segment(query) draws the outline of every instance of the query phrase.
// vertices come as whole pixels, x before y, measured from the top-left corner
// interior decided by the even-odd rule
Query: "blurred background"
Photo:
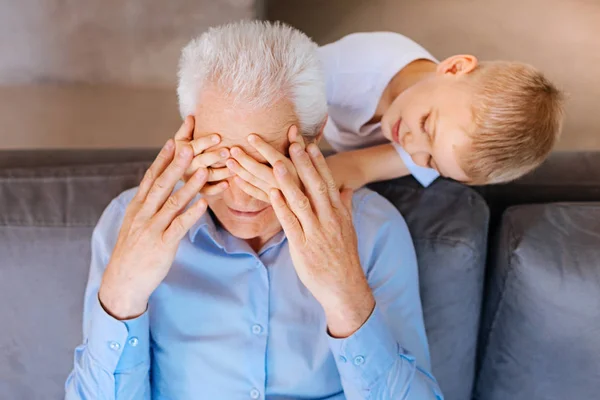
[[[0,0],[0,149],[113,148],[155,148],[175,132],[180,122],[175,92],[177,63],[181,47],[192,37],[215,25],[244,18],[255,18],[284,21],[304,31],[319,44],[328,43],[354,31],[390,30],[405,34],[420,43],[439,59],[458,53],[473,53],[481,59],[504,59],[524,61],[537,66],[569,94],[566,124],[558,150],[600,150],[600,0],[313,0],[172,0],[168,1],[132,0]]]

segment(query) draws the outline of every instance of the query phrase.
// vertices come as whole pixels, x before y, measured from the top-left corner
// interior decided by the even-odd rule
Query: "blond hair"
[[[473,72],[469,81],[475,90],[473,109],[475,126],[471,134],[472,143],[461,157],[461,166],[473,184],[489,184],[507,182],[518,178],[539,166],[550,153],[558,138],[562,129],[564,96],[542,73],[530,65],[514,62],[495,61],[480,63]]]

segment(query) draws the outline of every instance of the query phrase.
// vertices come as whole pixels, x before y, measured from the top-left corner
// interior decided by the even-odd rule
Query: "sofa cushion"
[[[600,390],[600,368],[598,364],[600,357],[600,203],[557,203],[553,204],[526,205],[510,208],[504,214],[489,276],[482,328],[481,353],[481,365],[476,391],[477,400],[553,400],[597,398]]]
[[[89,267],[91,234],[97,220],[110,200],[124,190],[136,185],[145,170],[146,163],[80,167],[0,170],[0,322],[0,397],[8,399],[59,399],[64,397],[64,382],[73,364],[73,350],[81,341],[81,325],[83,298]]]
[[[423,189],[411,177],[376,184],[371,187],[392,202],[404,216],[414,241],[419,264],[420,288],[425,324],[430,347],[433,373],[439,383],[446,400],[470,400],[474,383],[477,342],[486,257],[489,211],[483,199],[472,189],[451,181],[438,180],[427,189]]]

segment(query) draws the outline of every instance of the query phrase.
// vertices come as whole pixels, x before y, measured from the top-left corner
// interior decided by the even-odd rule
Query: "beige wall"
[[[175,93],[176,69],[181,47],[194,36],[214,25],[260,15],[263,2],[259,0],[0,0],[0,149],[37,148],[105,148],[158,147],[176,131],[180,122]]]
[[[566,123],[559,149],[600,149],[600,0],[367,0],[280,0],[270,2],[269,14],[271,18],[286,21],[308,33],[320,44],[332,41],[348,33],[356,31],[388,30],[401,32],[422,44],[438,58],[460,53],[472,53],[483,59],[507,59],[528,62],[541,69],[570,95]]]
[[[11,84],[61,82],[103,83],[170,87],[174,86],[176,66],[182,45],[212,25],[245,18],[252,18],[255,14],[255,0],[24,0],[0,0],[0,84]]]
[[[177,128],[179,119],[174,88],[177,62],[180,48],[189,38],[213,25],[256,15],[262,1],[248,0],[0,0],[0,148],[156,147],[161,145]],[[529,62],[541,68],[571,95],[565,132],[559,149],[600,149],[600,39],[600,0],[270,0],[265,8],[269,18],[287,21],[305,31],[321,44],[332,41],[347,33],[363,30],[397,30],[415,39],[440,58],[457,53],[473,53],[483,59],[506,58]]]

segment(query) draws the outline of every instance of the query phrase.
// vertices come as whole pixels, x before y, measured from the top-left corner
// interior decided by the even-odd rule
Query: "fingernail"
[[[277,163],[275,166],[275,172],[280,176],[284,176],[287,172],[287,168],[282,164],[284,163]]]
[[[226,166],[230,169],[234,169],[235,167],[235,162],[232,160],[230,159],[226,161]]]
[[[224,149],[225,150],[221,150],[220,152],[220,156],[223,158],[227,158],[228,156],[228,151]]]
[[[233,147],[235,148],[230,149],[231,155],[236,156],[240,155],[240,149],[237,148],[237,147]]]
[[[249,135],[247,139],[250,143],[255,143],[256,141],[256,136],[254,135]]]
[[[219,135],[212,135],[211,140],[214,143],[219,143],[220,139]]]
[[[307,149],[311,155],[316,156],[319,154],[319,148],[314,144],[310,144]]]
[[[172,149],[173,143],[172,139],[168,139],[163,148],[166,150],[168,150]]]
[[[303,150],[301,146],[297,143],[292,143],[290,147],[290,150],[294,153],[299,155],[301,154]]]

